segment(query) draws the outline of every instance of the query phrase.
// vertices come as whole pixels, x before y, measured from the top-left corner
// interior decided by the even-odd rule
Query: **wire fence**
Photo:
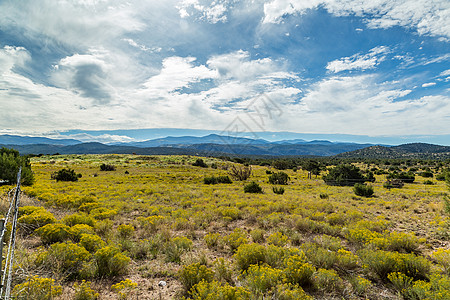
[[[17,185],[8,194],[8,199],[10,199],[10,204],[5,219],[0,221],[0,262],[1,276],[0,299],[10,299],[11,291],[12,275],[14,259],[14,252],[16,240],[17,227],[17,223],[20,199],[20,193],[21,169],[20,167],[17,177]],[[3,265],[3,249],[5,237],[8,229],[8,224],[11,224],[11,231],[9,236],[9,240],[6,259]]]

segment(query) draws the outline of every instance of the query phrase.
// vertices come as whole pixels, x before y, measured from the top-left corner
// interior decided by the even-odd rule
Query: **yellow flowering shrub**
[[[36,276],[29,276],[24,282],[16,285],[13,289],[11,295],[16,299],[21,299],[46,300],[50,300],[62,294],[62,287],[55,284],[55,280],[50,278],[43,278]]]

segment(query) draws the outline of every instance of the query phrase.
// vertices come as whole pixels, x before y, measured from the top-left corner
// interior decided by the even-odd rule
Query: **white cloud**
[[[328,63],[326,67],[329,71],[336,73],[343,71],[358,69],[364,70],[367,69],[373,69],[381,62],[386,59],[386,54],[389,53],[389,48],[384,46],[380,46],[370,50],[367,54],[363,55],[358,53],[350,57],[345,57]]]
[[[12,68],[16,66],[20,67],[24,67],[25,63],[30,60],[30,56],[28,51],[22,47],[17,47],[5,45],[3,49],[0,49],[0,68],[1,66],[0,72],[9,72]]]
[[[220,22],[227,22],[227,13],[229,9],[230,4],[234,3],[234,0],[220,0],[211,2],[209,1],[202,1],[202,4],[200,4],[199,0],[184,0],[176,5],[179,12],[180,18],[186,18],[192,16],[197,16],[197,18],[201,20],[205,20],[210,23],[214,24]]]
[[[407,134],[426,134],[431,132],[435,134],[449,134],[446,125],[450,112],[450,97],[441,95],[433,96],[425,96],[417,99],[410,97],[411,91],[399,88],[397,83],[377,83],[378,77],[374,75],[363,75],[359,76],[334,77],[325,79],[313,85],[298,104],[292,104],[284,106],[286,123],[278,125],[288,130],[300,132],[323,133],[334,133],[365,134],[369,132],[374,135],[385,135],[389,136]]]
[[[342,0],[314,0],[310,1],[298,0],[274,0],[264,4],[265,23],[280,23],[285,15],[298,14],[302,14],[308,9],[315,9],[319,7],[323,7],[331,13],[340,16],[356,15],[362,17],[367,23],[369,28],[389,28],[393,26],[401,26],[409,28],[415,28],[419,34],[424,34],[443,37],[450,38],[450,2],[446,0],[438,0],[434,1],[424,0],[412,0],[408,1],[400,0],[382,0],[364,1]]]
[[[136,140],[127,136],[117,135],[106,134],[98,135],[92,135],[85,133],[73,134],[65,135],[50,133],[52,134],[46,134],[45,136],[49,138],[58,139],[73,139],[78,140],[82,142],[98,142],[107,144],[120,143],[125,143],[132,142],[136,141]]]
[[[43,0],[38,2],[30,0],[20,1],[20,5],[14,1],[3,1],[0,5],[0,24],[4,28],[9,28],[12,32],[20,28],[24,29],[26,35],[40,35],[42,39],[53,40],[61,42],[67,45],[78,47],[85,45],[99,45],[116,38],[127,32],[134,32],[143,30],[146,25],[137,18],[136,13],[130,3],[124,3],[121,1],[63,1]]]
[[[425,87],[430,87],[436,85],[436,83],[434,82],[428,82],[430,83],[426,83],[422,84],[422,87],[427,88]]]
[[[164,60],[160,74],[154,76],[147,80],[144,84],[146,88],[145,93],[148,93],[150,97],[156,98],[165,96],[168,93],[180,88],[187,87],[191,84],[199,81],[205,79],[215,78],[218,75],[213,71],[202,65],[196,66],[193,64],[196,59],[192,57],[188,57],[184,58],[180,57],[170,57],[165,59]]]

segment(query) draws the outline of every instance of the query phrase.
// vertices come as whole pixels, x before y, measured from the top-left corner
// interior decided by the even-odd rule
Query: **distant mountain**
[[[210,153],[227,153],[239,155],[257,155],[280,156],[332,156],[340,153],[363,148],[369,145],[353,144],[306,144],[277,144],[269,143],[267,144],[250,144],[246,145],[242,144],[241,145],[233,144],[229,145],[219,144],[198,144],[187,146],[184,148]],[[184,147],[179,145],[178,145],[178,147]]]
[[[446,159],[450,158],[450,146],[445,146],[422,143],[412,143],[396,146],[387,147],[383,146],[372,146],[357,150],[336,155],[336,157],[347,158],[372,158],[376,159],[389,158],[409,158],[432,159]]]
[[[256,156],[262,155],[267,156],[332,156],[344,152],[362,148],[368,145],[350,144],[332,144],[328,145],[312,144],[300,144],[284,145],[267,143],[265,144],[216,144],[212,143],[185,145],[178,145],[154,147],[139,147],[123,145],[107,145],[99,143],[81,143],[79,144],[66,146],[37,144],[33,145],[6,145],[6,147],[11,147],[16,149],[22,154],[108,154],[116,153],[119,154],[130,154],[134,153],[142,155],[162,155],[166,154],[195,155],[205,155],[218,156],[222,155],[241,156],[249,155]]]
[[[71,139],[53,139],[42,137],[16,136],[18,135],[0,135],[0,144],[9,145],[26,145],[37,144],[60,145],[73,145],[78,144],[83,142],[77,140]]]
[[[173,145],[183,145],[206,144],[238,144],[236,145],[245,144],[266,144],[270,142],[262,139],[254,139],[238,137],[224,136],[215,134],[211,134],[203,137],[189,136],[174,137],[170,136],[168,137],[149,140],[148,141],[127,143],[126,145],[138,147],[155,147]]]

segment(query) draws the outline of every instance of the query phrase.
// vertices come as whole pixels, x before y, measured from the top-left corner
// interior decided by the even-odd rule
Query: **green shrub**
[[[183,236],[179,236],[174,238],[170,241],[173,243],[178,247],[184,250],[189,250],[192,248],[193,242],[188,238]]]
[[[96,220],[92,217],[84,213],[76,213],[74,214],[68,215],[64,217],[61,221],[65,224],[69,226],[73,226],[79,224],[84,224],[88,225],[92,227],[95,225]]]
[[[372,186],[367,185],[359,183],[356,183],[353,188],[354,193],[358,196],[369,197],[370,197],[373,195],[374,191]]]
[[[55,223],[56,219],[53,214],[49,212],[42,208],[40,208],[35,210],[29,214],[26,214],[22,216],[18,219],[18,223],[21,224],[25,224],[29,227],[33,227],[36,228],[49,224]]]
[[[289,239],[287,236],[280,232],[276,232],[272,234],[271,234],[267,239],[268,244],[272,244],[277,246],[282,247],[287,245],[289,241]]]
[[[120,252],[118,248],[111,246],[105,246],[94,253],[94,258],[96,265],[96,273],[100,278],[105,277],[111,277],[115,276],[124,275],[128,272],[128,265],[131,260],[127,256]]]
[[[62,294],[62,287],[55,284],[55,280],[50,278],[43,278],[36,276],[28,276],[24,282],[16,285],[12,291],[12,295],[14,299],[18,299],[49,300],[54,299]]]
[[[344,288],[344,283],[343,281],[336,272],[337,271],[333,270],[320,269],[314,273],[313,278],[314,285],[319,291],[334,292],[342,292]]]
[[[242,287],[233,287],[227,284],[223,285],[216,281],[210,282],[203,280],[197,284],[193,286],[189,293],[191,299],[200,300],[250,300],[250,292],[246,288]]]
[[[137,288],[138,284],[134,282],[129,279],[127,279],[111,286],[111,289],[116,292],[117,292],[120,300],[125,300],[133,298],[132,295],[133,291]]]
[[[208,165],[203,161],[204,160],[199,158],[191,165],[200,167],[204,168],[208,168]]]
[[[124,239],[131,238],[135,231],[135,229],[132,225],[126,224],[122,224],[117,227],[117,231],[120,238]]]
[[[184,266],[178,273],[178,277],[184,289],[185,293],[189,292],[195,285],[203,281],[207,282],[211,282],[214,278],[214,274],[212,270],[203,265],[199,263],[195,263],[190,265]]]
[[[345,186],[352,186],[356,183],[361,183],[365,181],[371,181],[373,178],[367,178],[364,176],[359,168],[353,165],[339,165],[330,169],[327,175],[323,176],[323,180],[324,180],[326,184],[330,185]]]
[[[225,243],[230,247],[231,251],[236,251],[238,247],[244,244],[248,243],[247,235],[245,231],[244,230],[240,228],[236,228],[234,231],[224,238]]]
[[[275,194],[284,194],[285,190],[283,187],[273,187],[272,189]]]
[[[400,272],[409,277],[411,277],[415,280],[424,279],[428,277],[430,270],[430,263],[426,258],[412,254],[407,254],[378,250],[362,250],[359,255],[366,266],[383,280],[387,280],[387,275],[394,272]]]
[[[385,183],[384,181],[383,187],[388,189],[395,188],[402,188],[404,186],[404,182],[402,180],[398,179],[388,179]]]
[[[221,184],[219,183],[226,184],[230,184],[232,183],[231,179],[227,176],[222,176],[214,177],[216,176],[211,176],[209,177],[205,177],[204,179],[204,183],[207,184]]]
[[[312,265],[307,262],[305,255],[301,253],[303,255],[294,255],[284,260],[283,265],[284,263],[284,269],[283,271],[287,281],[292,284],[297,284],[303,287],[311,286],[312,280],[312,276],[315,271],[315,269]]]
[[[434,185],[434,182],[431,180],[426,180],[422,183],[425,185]]]
[[[216,249],[219,245],[221,241],[221,235],[218,233],[209,233],[205,235],[204,240],[208,248],[212,249]]]
[[[275,295],[277,295],[277,299],[280,300],[299,300],[297,299],[306,300],[313,300],[314,298],[305,293],[305,292],[302,288],[297,285],[288,284],[284,283],[285,284],[278,284],[275,289]]]
[[[97,207],[99,208],[95,208],[90,211],[90,216],[98,220],[101,220],[110,218],[116,215],[117,214],[117,210],[113,209],[109,209],[104,207]]]
[[[357,277],[354,277],[349,280],[352,285],[353,289],[357,295],[362,296],[366,295],[366,294],[370,288],[371,288],[372,284],[368,279],[363,278],[359,276],[355,276]]]
[[[429,171],[422,171],[424,172],[419,172],[418,175],[423,177],[426,178],[432,178],[434,176],[433,172]]]
[[[254,295],[258,298],[266,298],[263,296],[272,294],[271,291],[282,281],[283,275],[283,270],[275,269],[267,265],[251,265],[243,274],[245,278],[246,285],[252,293]]]
[[[25,186],[31,186],[34,182],[34,175],[31,169],[31,165],[30,160],[28,156],[20,156],[19,151],[2,147],[0,150],[0,181],[5,180],[9,185],[13,185],[17,183],[17,175],[20,167],[22,167],[21,176],[21,184]]]
[[[413,183],[415,179],[415,177],[414,173],[410,172],[403,172],[399,173],[393,172],[395,173],[390,173],[387,177],[387,179],[398,179],[404,182],[405,183]]]
[[[90,226],[85,224],[77,224],[71,227],[70,226],[69,232],[72,239],[77,242],[80,240],[82,234],[94,234],[94,230],[93,227]]]
[[[60,170],[51,174],[51,178],[56,180],[57,181],[70,181],[74,182],[79,180],[78,179],[82,177],[81,174],[77,174],[73,169],[68,168],[64,168]]]
[[[75,294],[73,299],[76,300],[97,300],[99,297],[99,293],[98,293],[94,290],[91,287],[91,282],[83,280],[80,284],[75,283],[74,286]]]
[[[48,250],[40,254],[37,259],[37,264],[43,266],[52,271],[54,276],[63,277],[73,278],[78,276],[83,264],[89,260],[91,255],[89,253],[85,248],[77,245],[71,242],[66,242],[62,243],[58,243],[52,244]]]
[[[276,172],[278,173],[274,173],[269,176],[269,183],[273,184],[286,185],[288,184],[289,178],[288,174],[287,174],[284,172]]]
[[[98,250],[102,248],[106,245],[104,241],[97,235],[93,234],[86,234],[84,233],[80,235],[80,245],[81,245],[87,250],[91,253],[95,253]]]
[[[35,230],[35,231],[39,236],[44,244],[50,244],[58,242],[62,242],[69,238],[70,234],[70,227],[66,225],[58,223],[54,223],[52,224],[48,224]]]
[[[250,244],[243,244],[238,247],[236,252],[234,255],[238,269],[244,271],[248,269],[251,265],[262,263],[266,261],[266,251],[265,247],[259,244],[254,243]]]
[[[261,229],[257,228],[250,232],[250,236],[252,237],[253,242],[257,243],[261,243],[265,241],[265,239],[264,235],[265,231]]]
[[[245,185],[244,188],[244,192],[247,193],[263,193],[262,189],[259,185],[259,184],[253,181],[250,183]]]
[[[100,165],[100,171],[115,171],[116,169],[117,168],[113,165],[109,164],[106,164],[104,163]]]
[[[320,199],[328,199],[329,197],[329,195],[325,193],[322,193],[319,195]]]

